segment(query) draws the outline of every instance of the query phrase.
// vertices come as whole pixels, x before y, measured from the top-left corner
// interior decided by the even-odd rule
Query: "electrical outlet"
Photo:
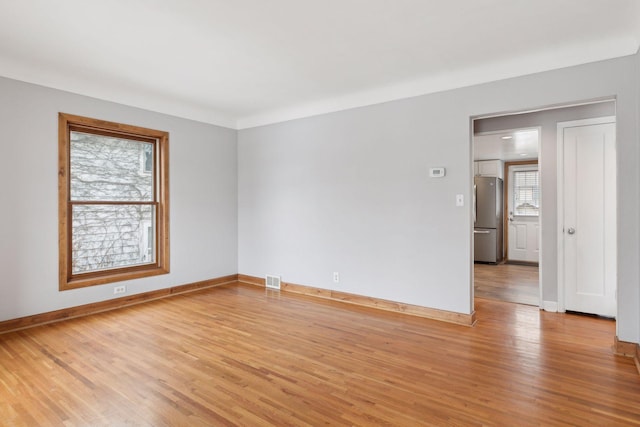
[[[340,279],[339,274],[339,272],[333,272],[333,279],[334,283],[339,283]]]
[[[115,293],[113,294],[118,294],[125,293],[126,291],[126,286],[115,286],[113,292]]]

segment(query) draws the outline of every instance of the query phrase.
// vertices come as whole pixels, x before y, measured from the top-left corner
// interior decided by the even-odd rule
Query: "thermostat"
[[[435,168],[430,168],[430,174],[429,176],[433,178],[440,178],[445,176],[445,168],[441,167],[437,167]]]

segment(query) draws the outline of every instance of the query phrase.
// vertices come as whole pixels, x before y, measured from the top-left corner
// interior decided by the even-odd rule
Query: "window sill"
[[[152,266],[144,266],[143,268],[129,269],[125,271],[117,270],[110,272],[89,273],[72,277],[71,279],[61,278],[59,290],[63,291],[97,285],[100,285],[159,275],[168,274],[170,269],[154,265]]]

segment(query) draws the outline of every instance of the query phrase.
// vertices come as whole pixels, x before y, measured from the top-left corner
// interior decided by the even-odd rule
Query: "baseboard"
[[[619,355],[633,358],[637,369],[640,375],[640,344],[630,342],[620,341],[616,335],[614,342],[614,352]]]
[[[543,301],[542,309],[545,311],[550,312],[558,312],[558,306],[557,302],[553,301]]]
[[[238,276],[236,274],[172,287],[98,302],[19,318],[0,322],[0,334],[78,317],[116,309],[189,292],[231,283],[237,283]]]
[[[435,309],[392,301],[331,290],[290,283],[281,282],[281,290],[283,291],[295,293],[362,306],[383,310],[395,312],[467,326],[472,326],[476,323],[475,312],[469,315],[448,311]],[[264,287],[266,279],[247,275],[239,274],[238,281],[244,283]]]
[[[619,340],[617,335],[614,340],[614,350],[616,354],[628,357],[636,357],[636,351],[638,344]]]
[[[509,259],[505,260],[506,265],[507,264],[514,265],[521,265],[526,266],[539,267],[539,262],[522,261],[512,260],[508,260]]]

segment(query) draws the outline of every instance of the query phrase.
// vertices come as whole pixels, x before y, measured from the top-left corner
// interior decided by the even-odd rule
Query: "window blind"
[[[522,216],[539,216],[539,174],[538,170],[527,170],[525,171],[514,171],[514,178],[513,194],[514,200],[514,214]]]

